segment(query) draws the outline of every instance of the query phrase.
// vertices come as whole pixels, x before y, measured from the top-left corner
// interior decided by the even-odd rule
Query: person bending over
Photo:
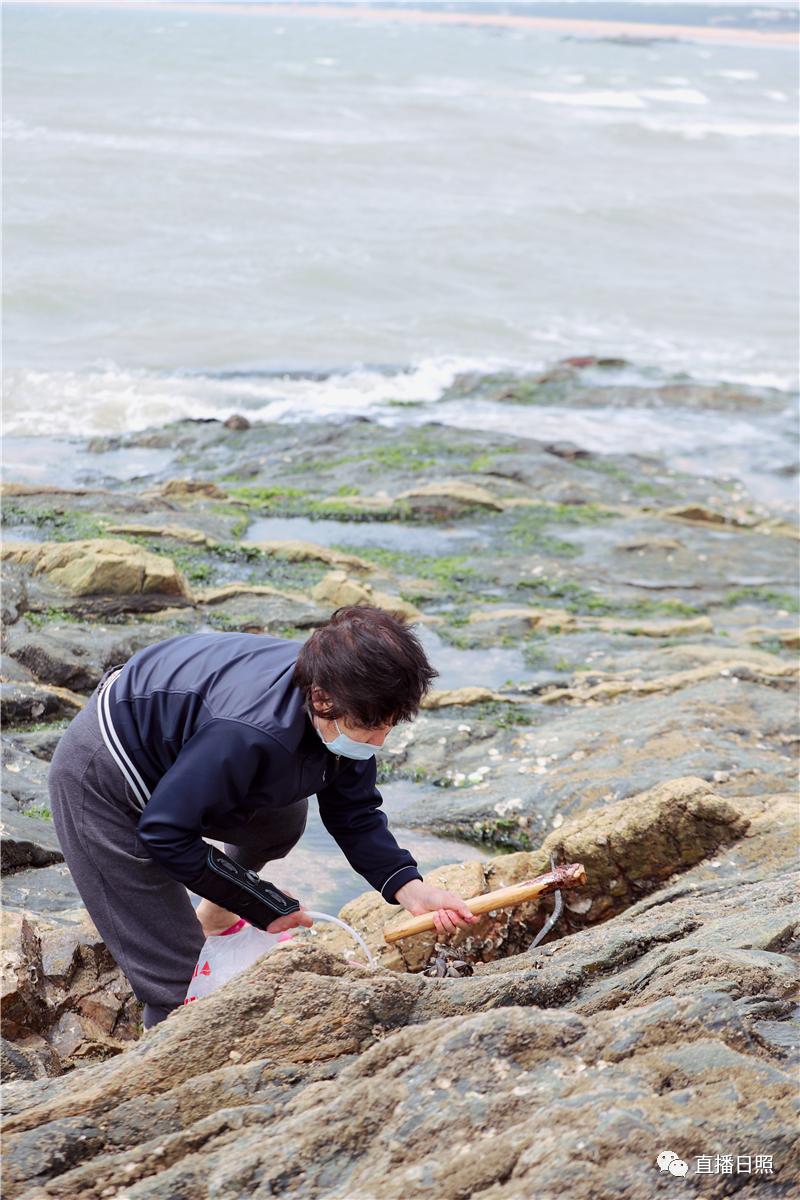
[[[398,845],[388,826],[376,780],[376,753],[395,725],[414,718],[435,674],[417,637],[402,619],[370,605],[339,608],[305,643],[265,635],[208,632],[175,636],[148,647],[105,672],[89,701],[60,738],[49,773],[52,816],[64,857],[91,918],[144,1009],[144,1028],[150,1028],[182,1003],[204,938],[228,928],[239,916],[272,933],[313,923],[302,905],[258,876],[266,862],[286,856],[305,828],[308,797],[316,793],[322,820],[353,868],[388,901],[415,915],[433,910],[440,937],[475,920],[460,897],[425,882],[412,855]],[[187,890],[202,898],[195,913]]]

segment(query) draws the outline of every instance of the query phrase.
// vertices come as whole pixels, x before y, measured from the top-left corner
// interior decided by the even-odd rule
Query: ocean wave
[[[760,78],[759,72],[749,69],[721,69],[711,73],[717,76],[727,79],[739,81],[745,81],[756,80]]]
[[[567,106],[596,108],[601,107],[636,109],[646,108],[646,103],[636,91],[601,90],[578,92],[555,92],[530,90],[526,94],[530,99],[539,100],[545,103],[562,104]]]
[[[695,105],[708,103],[709,99],[703,92],[692,88],[673,88],[653,89],[649,88],[641,90],[639,94],[649,99],[661,101]]]
[[[560,104],[578,108],[643,109],[649,107],[648,101],[667,103],[698,105],[709,103],[709,98],[697,88],[685,87],[674,87],[654,88],[646,87],[626,90],[617,89],[558,91],[529,90],[525,93],[528,98],[551,104]]]
[[[17,368],[6,371],[5,436],[88,436],[139,431],[187,418],[224,420],[238,412],[255,421],[291,422],[305,419],[360,415],[399,421],[444,417],[447,391],[457,375],[469,373],[480,375],[505,372],[527,375],[543,370],[557,355],[513,363],[500,359],[461,357],[431,358],[407,369],[360,366],[348,370],[296,372],[241,370],[156,372],[104,363],[85,370],[42,370]],[[704,383],[729,382],[785,391],[789,402],[794,380],[776,373],[740,368],[718,373],[711,359],[704,366],[700,361],[691,376],[682,370],[682,378]],[[621,382],[655,388],[671,375],[670,369],[626,363],[613,380],[606,370],[604,382]],[[479,427],[483,418],[471,401],[459,421]],[[511,409],[511,421],[520,421],[520,409]],[[678,360],[672,364],[672,378],[680,366]]]
[[[792,122],[736,121],[686,121],[656,116],[643,116],[638,124],[650,132],[674,134],[688,140],[702,140],[709,136],[733,138],[788,137],[796,138],[800,132],[800,125]]]
[[[677,112],[671,113],[650,109],[646,112],[629,105],[628,111],[621,111],[625,106],[602,108],[577,106],[575,117],[583,121],[601,125],[607,128],[617,127],[679,137],[685,140],[701,140],[711,136],[730,138],[787,137],[797,138],[800,127],[797,122],[775,121],[767,119],[741,119],[707,118],[702,120]]]
[[[5,435],[33,435],[45,432],[51,436],[76,434],[88,435],[136,431],[186,418],[223,420],[239,411],[254,421],[287,421],[309,416],[368,414],[383,406],[435,402],[460,371],[493,369],[487,362],[461,358],[428,360],[411,369],[392,371],[366,367],[330,373],[217,372],[154,372],[108,364],[83,371],[14,369],[6,372]]]
[[[228,161],[246,157],[259,157],[262,153],[258,145],[249,145],[245,142],[215,141],[210,137],[208,129],[195,130],[193,136],[176,137],[155,133],[145,135],[121,132],[108,133],[101,130],[87,130],[28,124],[15,118],[4,121],[3,134],[5,142],[40,142],[47,145],[69,146],[128,154],[132,152],[177,157],[190,157],[205,160],[211,158]]]

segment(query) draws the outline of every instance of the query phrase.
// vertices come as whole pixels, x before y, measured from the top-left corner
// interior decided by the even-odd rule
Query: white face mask
[[[358,741],[351,738],[340,730],[337,720],[333,718],[338,736],[328,742],[324,738],[316,723],[315,728],[324,745],[333,753],[357,760],[365,760],[373,756],[378,748],[368,743]]]

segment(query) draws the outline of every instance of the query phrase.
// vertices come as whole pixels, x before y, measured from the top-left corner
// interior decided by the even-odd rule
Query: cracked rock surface
[[[10,1200],[239,1200],[283,1196],[307,1200],[618,1200],[668,1199],[692,1187],[656,1170],[655,1155],[771,1154],[772,1176],[706,1174],[701,1194],[790,1197],[800,1192],[797,1152],[798,987],[796,527],[734,481],[684,473],[652,455],[592,453],[578,445],[432,424],[392,426],[361,420],[290,425],[191,420],[74,446],[87,475],[80,487],[5,483],[0,696],[4,721],[3,956],[4,1195]],[[159,639],[210,628],[304,639],[344,599],[403,608],[441,675],[414,723],[395,730],[380,769],[384,796],[403,794],[396,820],[405,836],[461,838],[472,852],[435,858],[428,876],[468,897],[543,874],[551,857],[585,864],[587,885],[565,894],[562,918],[537,948],[530,944],[553,908],[553,897],[485,916],[448,945],[467,970],[455,976],[428,970],[438,951],[433,936],[386,945],[382,928],[399,911],[353,881],[336,905],[379,955],[377,971],[359,964],[345,935],[327,929],[298,935],[223,988],[142,1036],[137,1002],[84,912],[48,819],[47,767],[61,733],[107,667]],[[660,405],[719,414],[773,412],[780,400],[768,390],[677,381],[641,389],[581,384],[577,365],[564,362],[535,378],[461,376],[448,398],[460,402]],[[306,876],[284,880],[299,895],[334,868],[312,858]],[[132,451],[150,472],[120,483],[113,466]]]

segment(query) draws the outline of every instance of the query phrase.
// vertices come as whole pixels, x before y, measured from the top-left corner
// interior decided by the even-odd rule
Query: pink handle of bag
[[[239,932],[248,922],[244,919],[241,918],[217,936],[225,936]]]

